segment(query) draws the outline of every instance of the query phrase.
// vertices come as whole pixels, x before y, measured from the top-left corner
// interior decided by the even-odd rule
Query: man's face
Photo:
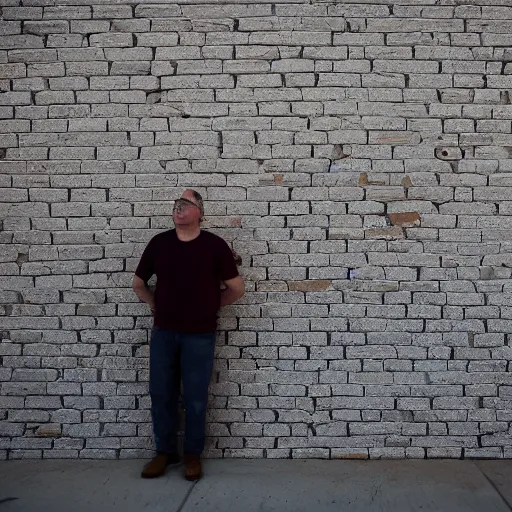
[[[201,210],[197,201],[192,194],[185,190],[180,199],[176,200],[173,209],[173,221],[176,226],[186,226],[199,225],[201,217]]]

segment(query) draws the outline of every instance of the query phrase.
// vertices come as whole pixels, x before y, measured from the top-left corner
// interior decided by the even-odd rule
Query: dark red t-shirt
[[[190,333],[215,332],[217,324],[217,313],[220,306],[220,283],[238,276],[238,270],[231,250],[225,241],[217,235],[201,230],[200,235],[192,241],[184,242],[178,239],[175,229],[155,235],[146,247],[136,270],[135,274],[146,282],[156,273],[157,279],[155,294],[155,326]]]

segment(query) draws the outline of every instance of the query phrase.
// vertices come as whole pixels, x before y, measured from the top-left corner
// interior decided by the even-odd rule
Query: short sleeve
[[[154,238],[148,243],[142,255],[135,272],[135,275],[142,279],[145,283],[151,278],[154,273],[154,261],[155,243]]]
[[[219,239],[218,250],[218,255],[219,275],[221,280],[224,281],[232,279],[239,275],[234,256],[231,250],[228,245],[223,239]]]

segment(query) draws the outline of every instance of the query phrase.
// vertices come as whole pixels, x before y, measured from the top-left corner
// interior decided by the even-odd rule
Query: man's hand
[[[155,310],[155,302],[154,295],[151,290],[147,287],[145,282],[142,279],[135,275],[132,282],[132,288],[140,300],[148,304],[154,316]]]
[[[221,307],[227,305],[231,304],[243,296],[245,292],[245,284],[243,279],[240,275],[232,279],[228,280],[224,282],[226,289],[222,291],[221,296]]]

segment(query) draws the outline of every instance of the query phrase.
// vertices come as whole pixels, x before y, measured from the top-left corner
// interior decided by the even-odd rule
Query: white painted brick
[[[18,412],[5,458],[149,457],[153,448],[147,391],[147,331],[152,322],[129,288],[134,269],[149,237],[169,227],[172,202],[184,186],[198,188],[206,199],[206,227],[226,238],[242,256],[248,291],[240,303],[221,311],[218,359],[219,380],[212,387],[211,430],[219,440],[212,454],[221,457],[329,457],[357,453],[365,457],[460,457],[462,445],[466,456],[500,457],[509,414],[506,334],[510,331],[508,236],[510,232],[508,186],[511,108],[506,103],[510,8],[482,3],[464,6],[404,5],[338,4],[136,5],[5,7],[0,40],[0,172],[2,227],[0,310],[5,313],[1,406]],[[24,424],[38,420],[64,424],[64,436],[54,442],[22,440]],[[307,437],[310,422],[317,422],[316,436]]]

